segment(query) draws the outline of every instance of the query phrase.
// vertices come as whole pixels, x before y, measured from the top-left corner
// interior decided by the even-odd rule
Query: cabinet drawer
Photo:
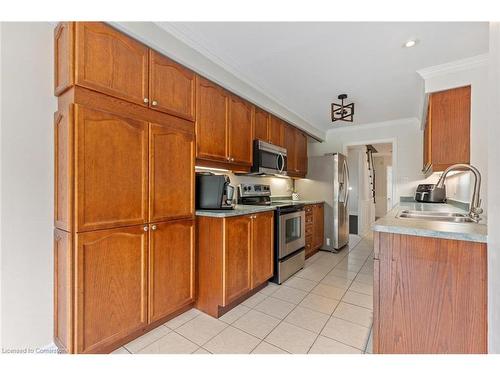
[[[312,205],[307,205],[305,208],[306,215],[310,213],[312,213]]]
[[[307,225],[305,229],[305,233],[306,237],[308,236],[312,236],[313,232],[313,228],[312,225]]]

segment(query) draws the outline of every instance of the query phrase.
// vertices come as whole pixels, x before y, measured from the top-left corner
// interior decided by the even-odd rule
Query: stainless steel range
[[[274,273],[273,282],[280,284],[304,267],[305,257],[305,217],[304,204],[271,200],[271,191],[269,185],[257,184],[240,184],[238,187],[238,203],[248,205],[271,205],[276,207],[274,239]]]

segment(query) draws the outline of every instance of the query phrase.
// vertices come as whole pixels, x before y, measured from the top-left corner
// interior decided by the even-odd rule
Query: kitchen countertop
[[[386,216],[377,220],[372,227],[373,231],[392,233],[429,237],[487,243],[487,227],[484,216],[480,223],[454,223],[439,221],[433,221],[422,219],[400,218],[397,217],[401,210],[430,211],[438,211],[465,213],[468,212],[450,204],[425,203],[411,202],[400,202],[400,204],[386,214]]]
[[[262,212],[268,211],[272,211],[276,210],[276,206],[267,206],[245,205],[236,205],[233,210],[196,210],[195,215],[197,216],[201,216],[216,217],[220,218],[247,215]]]
[[[219,218],[239,216],[252,214],[261,212],[270,211],[274,211],[278,207],[286,205],[295,204],[315,204],[324,203],[324,201],[318,200],[301,200],[295,201],[288,199],[276,199],[272,205],[268,206],[246,205],[236,205],[233,210],[196,210],[195,215],[198,216],[219,217]]]

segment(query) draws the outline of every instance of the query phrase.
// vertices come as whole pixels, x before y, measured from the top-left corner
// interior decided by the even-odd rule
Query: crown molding
[[[421,69],[416,71],[424,80],[438,76],[444,75],[471,69],[488,65],[489,54],[481,54],[468,58],[454,61]]]
[[[419,126],[420,122],[415,116],[410,118],[404,118],[393,120],[378,122],[368,123],[356,125],[347,125],[339,127],[332,128],[327,130],[327,134],[332,132],[355,131],[370,129],[374,129],[378,128],[394,126]]]

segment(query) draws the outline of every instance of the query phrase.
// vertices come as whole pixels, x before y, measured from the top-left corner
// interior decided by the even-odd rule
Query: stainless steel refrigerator
[[[349,193],[349,170],[346,156],[340,153],[334,153],[321,156],[308,158],[308,168],[307,179],[297,180],[295,186],[301,200],[320,200],[325,201],[325,238],[325,242],[321,248],[325,250],[336,251],[349,243],[349,215],[348,211]]]

